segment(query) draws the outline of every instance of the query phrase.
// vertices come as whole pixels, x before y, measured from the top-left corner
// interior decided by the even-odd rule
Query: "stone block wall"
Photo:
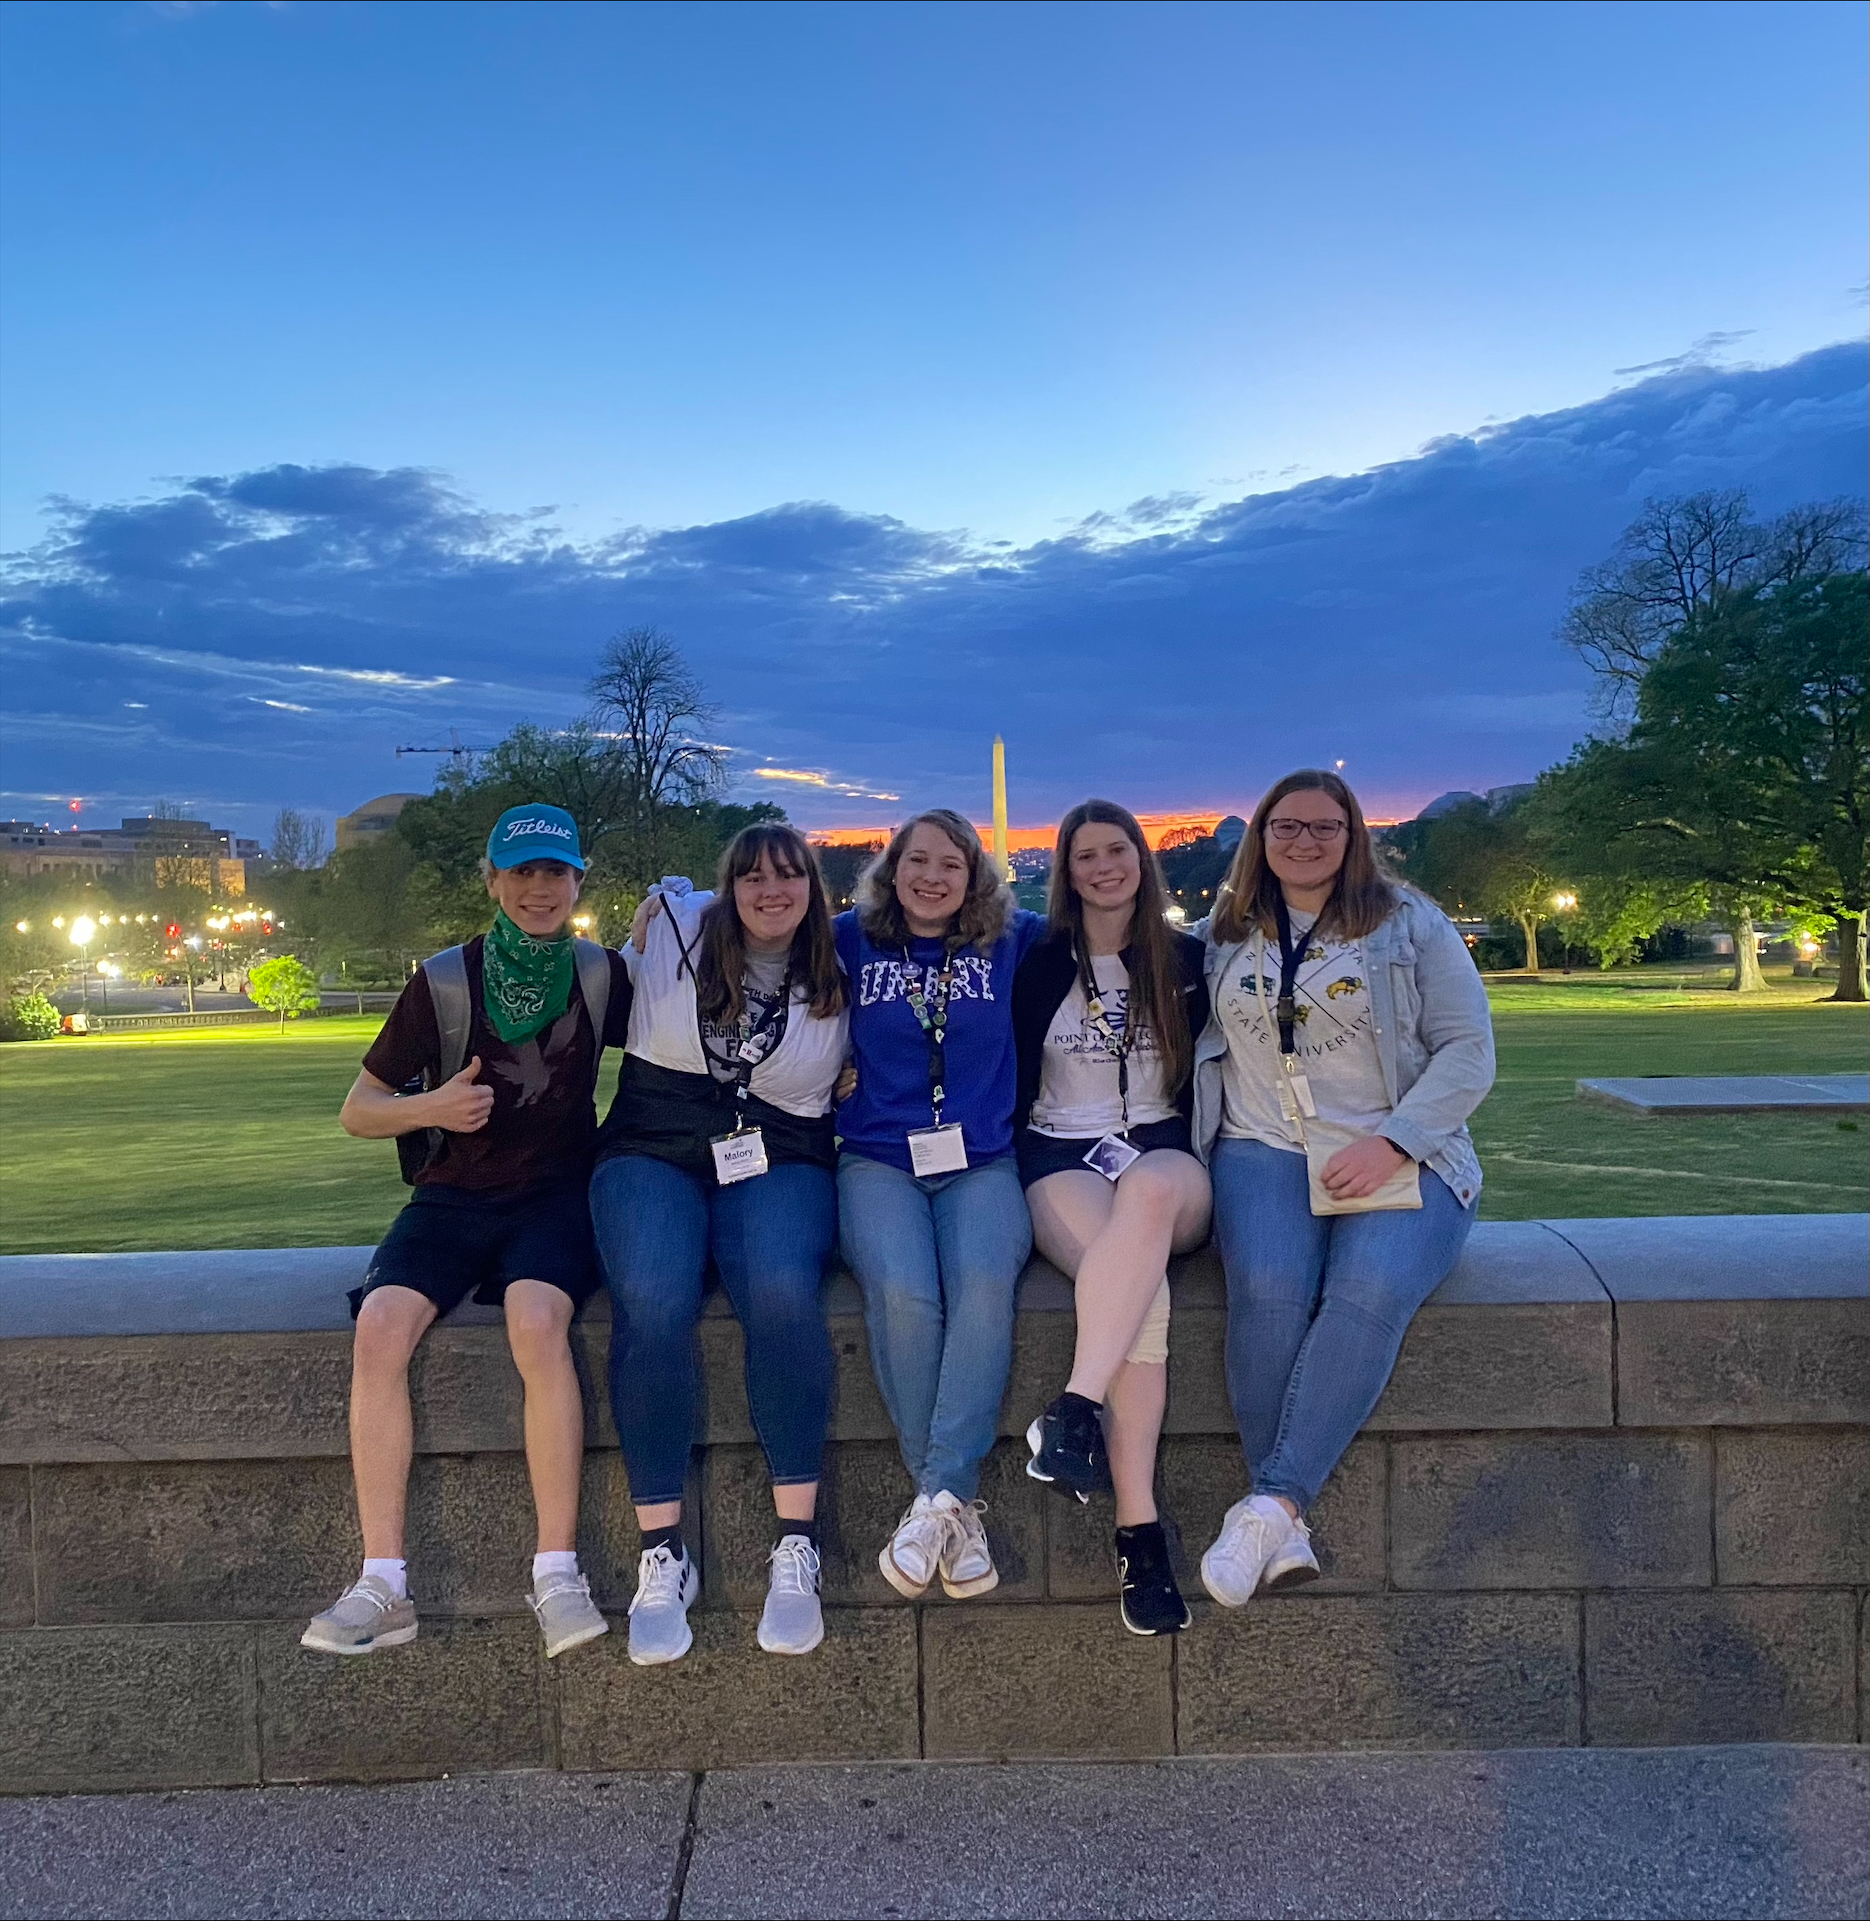
[[[693,1654],[672,1668],[631,1668],[621,1631],[548,1665],[523,1600],[532,1538],[516,1376],[489,1313],[435,1330],[419,1356],[409,1555],[423,1632],[411,1647],[344,1662],[300,1650],[302,1623],[352,1576],[359,1551],[344,1450],[348,1344],[343,1298],[368,1250],[0,1260],[0,1789],[21,1791],[404,1778],[495,1768],[712,1767],[785,1760],[1145,1756],[1285,1749],[1864,1740],[1870,1540],[1870,1223],[1859,1217],[1486,1225],[1410,1333],[1394,1381],[1312,1516],[1324,1574],[1313,1587],[1228,1612],[1197,1598],[1195,1626],[1174,1641],[1128,1636],[1115,1613],[1108,1500],[1080,1510],[1026,1478],[1021,1430],[1065,1378],[1072,1334],[1069,1286],[1039,1263],[1024,1280],[1015,1363],[983,1491],[1002,1585],[982,1600],[905,1605],[881,1579],[875,1556],[911,1492],[871,1378],[856,1290],[839,1276],[828,1292],[840,1390],[824,1485],[826,1644],[802,1660],[763,1655],[753,1640],[773,1525],[762,1460],[747,1421],[738,1327],[716,1302],[701,1326],[708,1392],[688,1511],[705,1573]],[[1179,1263],[1161,1496],[1193,1598],[1199,1554],[1246,1483],[1220,1366],[1225,1304],[1212,1254]],[[600,1302],[577,1333],[590,1417],[581,1548],[599,1602],[623,1621],[638,1539],[601,1387],[607,1328]]]

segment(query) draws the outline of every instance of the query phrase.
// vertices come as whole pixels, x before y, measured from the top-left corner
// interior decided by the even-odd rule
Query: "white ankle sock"
[[[532,1577],[535,1582],[547,1574],[563,1574],[575,1576],[579,1572],[577,1552],[571,1551],[546,1551],[535,1554],[532,1565]]]
[[[374,1576],[387,1584],[399,1600],[407,1597],[407,1564],[404,1558],[367,1558],[363,1561],[362,1572],[364,1576]]]

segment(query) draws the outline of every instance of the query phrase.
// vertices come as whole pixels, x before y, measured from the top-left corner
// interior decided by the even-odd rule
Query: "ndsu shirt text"
[[[858,1089],[836,1112],[843,1149],[911,1172],[907,1132],[932,1125],[928,1043],[907,996],[912,982],[931,995],[942,969],[944,946],[940,940],[912,940],[907,947],[874,944],[852,910],[833,922],[837,951],[851,985],[850,1038],[858,1075]],[[1044,918],[1020,909],[988,952],[966,946],[954,955],[946,1034],[946,1096],[942,1119],[961,1124],[970,1166],[1010,1154],[1018,1074],[1012,1020],[1012,982],[1020,961],[1045,932]]]

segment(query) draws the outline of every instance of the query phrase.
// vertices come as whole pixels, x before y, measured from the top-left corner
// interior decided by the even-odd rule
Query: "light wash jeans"
[[[820,1292],[834,1241],[835,1188],[828,1168],[784,1162],[763,1175],[721,1189],[651,1155],[628,1154],[601,1161],[591,1180],[590,1203],[599,1255],[614,1307],[608,1386],[634,1503],[652,1505],[683,1499],[699,1399],[696,1336],[710,1253],[744,1333],[749,1411],[775,1486],[818,1481],[830,1412],[834,1366]]]
[[[1373,1409],[1386,1385],[1412,1316],[1456,1263],[1473,1222],[1478,1202],[1464,1208],[1440,1176],[1424,1165],[1420,1171],[1423,1209],[1321,1217],[1311,1214],[1306,1156],[1249,1140],[1220,1139],[1211,1155],[1216,1237],[1225,1270],[1228,1302],[1226,1369],[1229,1392],[1255,1492],[1285,1497],[1307,1510]]]
[[[967,1502],[977,1493],[981,1462],[993,1444],[1011,1359],[1016,1283],[1031,1250],[1031,1223],[1014,1159],[1010,1156],[958,1173],[919,1179],[904,1170],[848,1152],[839,1159],[839,1232],[843,1253],[863,1292],[873,1369],[918,1494],[946,1491]]]

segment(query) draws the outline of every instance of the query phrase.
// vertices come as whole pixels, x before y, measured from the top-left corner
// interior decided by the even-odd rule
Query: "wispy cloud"
[[[1342,759],[1380,811],[1388,796],[1522,779],[1565,751],[1581,724],[1584,671],[1552,638],[1570,586],[1651,495],[1742,485],[1762,511],[1864,488],[1867,353],[1849,343],[1774,369],[1712,364],[1740,335],[1713,336],[1591,404],[1444,438],[1413,460],[1231,498],[1162,493],[1022,548],[805,501],[721,523],[573,542],[540,517],[488,514],[428,470],[295,466],[185,480],[143,503],[61,504],[40,547],[8,559],[0,590],[9,773],[30,788],[81,787],[100,763],[161,793],[179,756],[225,754],[223,787],[269,809],[286,788],[336,812],[409,778],[392,757],[413,724],[487,740],[521,717],[559,726],[579,711],[597,649],[618,629],[652,623],[674,634],[718,704],[741,795],[785,796],[815,826],[874,820],[878,804],[948,802],[984,814],[991,737],[1006,735],[1016,818],[1045,819],[1092,791],[1146,810],[1236,810],[1286,766]],[[250,740],[253,700],[269,707],[265,748]]]

